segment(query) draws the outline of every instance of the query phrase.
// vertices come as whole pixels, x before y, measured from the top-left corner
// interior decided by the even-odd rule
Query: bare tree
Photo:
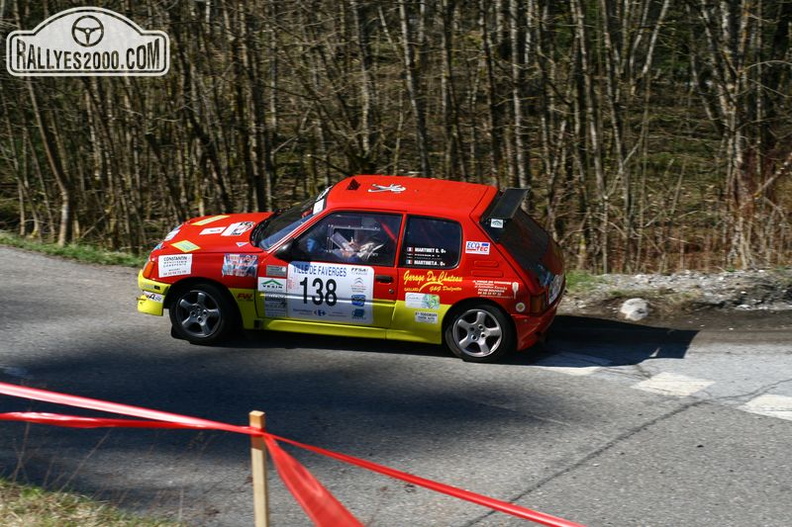
[[[0,71],[0,228],[63,244],[81,241],[144,252],[175,224],[193,215],[282,207],[356,172],[381,172],[424,175],[531,188],[529,209],[563,242],[571,266],[600,271],[670,270],[682,266],[758,266],[784,264],[792,255],[792,133],[790,29],[792,4],[773,0],[491,0],[400,0],[394,3],[377,0],[268,0],[170,3],[124,0],[115,7],[143,25],[169,33],[172,59],[169,74],[158,78],[19,78]],[[26,2],[11,0],[4,4],[11,15],[0,21],[0,32],[33,28],[48,16],[72,5],[65,0]]]

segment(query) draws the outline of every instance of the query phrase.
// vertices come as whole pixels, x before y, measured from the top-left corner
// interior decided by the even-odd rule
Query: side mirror
[[[276,250],[275,256],[280,259],[287,262],[292,261],[293,257],[292,253],[293,239],[289,239]]]

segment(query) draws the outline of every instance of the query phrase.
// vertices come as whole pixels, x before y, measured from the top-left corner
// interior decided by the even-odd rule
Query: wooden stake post
[[[267,480],[266,446],[263,437],[257,436],[251,436],[251,451],[253,486],[255,527],[269,527],[269,514]],[[249,423],[251,428],[255,428],[264,431],[266,421],[264,412],[258,411],[252,411],[249,415]]]

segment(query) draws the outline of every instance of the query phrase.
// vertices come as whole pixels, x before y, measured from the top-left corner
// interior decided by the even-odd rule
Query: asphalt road
[[[638,326],[591,318],[558,317],[547,348],[494,365],[466,364],[436,347],[378,341],[261,333],[245,336],[224,347],[197,347],[170,338],[168,320],[136,313],[136,269],[90,266],[0,247],[0,381],[245,425],[251,410],[266,411],[270,432],[359,457],[592,526],[787,526],[792,514],[792,331],[789,317],[741,331],[737,318],[716,329],[672,329],[661,324]],[[0,421],[0,472],[55,488],[70,487],[141,513],[180,518],[190,525],[248,526],[253,524],[248,438],[220,432],[129,430],[75,430]],[[289,448],[364,524],[375,526],[494,526],[527,524],[520,520],[312,454]],[[272,525],[299,526],[311,524],[272,472]],[[2,396],[0,409],[90,413]]]

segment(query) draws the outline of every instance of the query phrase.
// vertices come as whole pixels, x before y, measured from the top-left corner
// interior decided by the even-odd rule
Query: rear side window
[[[550,242],[549,234],[540,226],[523,210],[518,209],[511,220],[507,222],[499,241],[515,259],[522,268],[536,273],[542,286],[548,285],[555,276],[541,262],[548,249]]]
[[[540,260],[548,248],[550,241],[549,234],[539,225],[524,210],[518,209],[511,221],[507,223],[505,230],[501,238],[500,242],[507,247],[518,260]]]
[[[462,235],[461,226],[456,222],[442,219],[422,217],[409,217],[407,223],[403,248],[401,255],[400,265],[404,267],[425,268],[452,268],[458,266]]]

